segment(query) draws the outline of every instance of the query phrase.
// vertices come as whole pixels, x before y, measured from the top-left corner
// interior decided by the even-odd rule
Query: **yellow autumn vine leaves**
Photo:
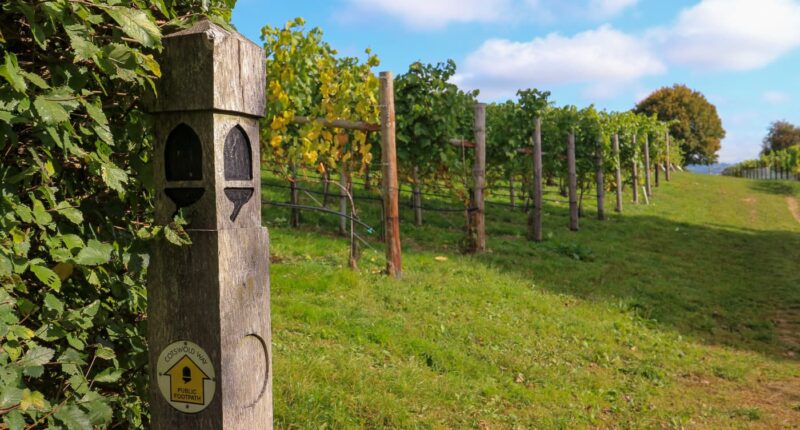
[[[379,123],[378,88],[379,82],[372,69],[380,64],[378,58],[367,49],[365,61],[350,57],[337,57],[337,52],[322,40],[322,32],[318,29],[304,30],[304,20],[298,18],[288,23],[282,28],[264,27],[261,31],[267,58],[267,99],[266,126],[262,127],[263,139],[269,145],[264,155],[284,170],[293,167],[307,167],[319,170],[332,169],[343,163],[363,168],[372,161],[372,147],[365,132],[326,128],[316,118],[332,121],[342,119],[372,123]],[[296,124],[295,117],[305,117],[313,120],[302,124]]]

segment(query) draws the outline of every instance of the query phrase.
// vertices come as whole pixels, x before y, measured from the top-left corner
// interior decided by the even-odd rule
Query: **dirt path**
[[[789,210],[797,221],[800,222],[800,202],[798,202],[797,198],[790,196],[786,196],[786,200]]]

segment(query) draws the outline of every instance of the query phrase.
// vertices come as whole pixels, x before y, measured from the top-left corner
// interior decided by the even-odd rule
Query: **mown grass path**
[[[630,428],[769,429],[800,428],[800,225],[788,210],[786,198],[800,195],[799,185],[677,174],[672,182],[657,189],[651,206],[635,206],[626,201],[626,214],[595,222],[590,201],[579,233],[568,232],[566,205],[553,204],[545,212],[546,243],[533,244],[525,240],[525,213],[489,205],[487,219],[490,253],[475,257],[459,255],[461,215],[426,213],[426,226],[414,228],[411,210],[403,209],[404,279],[396,282],[379,275],[383,259],[379,247],[364,250],[358,274],[346,269],[347,242],[333,235],[338,221],[323,215],[304,214],[304,226],[297,231],[286,228],[287,211],[265,207],[265,221],[271,226],[273,263],[272,278],[276,428],[519,429]],[[369,223],[377,225],[377,208],[364,203],[360,214]],[[270,189],[265,198],[285,201],[285,191]]]

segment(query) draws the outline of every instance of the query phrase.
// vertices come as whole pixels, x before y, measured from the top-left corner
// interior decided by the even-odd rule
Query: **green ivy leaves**
[[[21,73],[16,56],[12,53],[6,52],[4,59],[4,64],[0,68],[0,74],[11,86],[16,92],[24,93],[27,89],[27,85]]]
[[[123,32],[145,47],[149,48],[153,48],[160,45],[161,37],[161,33],[158,27],[154,24],[152,19],[145,11],[120,7],[115,7],[105,10],[119,25]]]
[[[156,58],[161,45],[162,31],[175,31],[200,18],[197,1],[87,0],[51,0],[47,1],[7,0],[0,5],[0,173],[0,412],[0,429],[146,428],[149,408],[146,404],[147,376],[142,370],[147,362],[144,326],[146,319],[146,273],[149,260],[147,242],[154,237],[173,236],[176,243],[189,240],[178,224],[168,229],[153,226],[151,191],[152,138],[149,119],[141,109],[141,96],[152,91],[161,71]],[[233,0],[207,0],[208,11],[218,23],[229,18]]]

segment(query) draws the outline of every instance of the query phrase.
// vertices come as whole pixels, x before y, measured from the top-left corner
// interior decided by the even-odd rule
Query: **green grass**
[[[800,363],[793,357],[800,354],[800,225],[787,210],[786,195],[800,195],[800,185],[681,174],[656,190],[651,206],[634,206],[627,195],[624,215],[612,214],[607,222],[596,221],[589,200],[579,233],[568,232],[566,205],[553,203],[545,209],[546,242],[537,245],[525,240],[525,213],[488,205],[487,226],[490,252],[474,257],[458,253],[464,215],[425,213],[425,226],[414,228],[411,209],[401,207],[404,277],[400,282],[382,276],[383,251],[373,234],[360,260],[360,272],[347,269],[347,242],[334,234],[338,220],[326,214],[305,213],[301,229],[287,229],[288,210],[265,206],[264,219],[271,232],[274,393],[276,429],[381,429],[768,428],[790,428],[800,422]],[[362,201],[359,214],[369,224],[379,227],[377,205]],[[286,201],[286,190],[265,187],[265,200]],[[425,201],[434,207],[452,204],[444,201]],[[304,195],[303,203],[316,204]]]

